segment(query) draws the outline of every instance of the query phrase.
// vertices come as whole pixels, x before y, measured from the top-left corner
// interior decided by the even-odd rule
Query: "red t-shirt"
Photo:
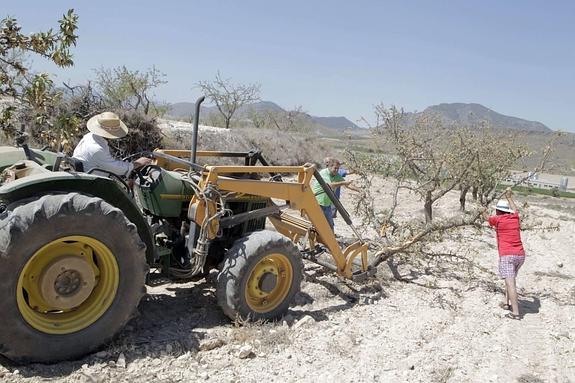
[[[496,232],[498,248],[500,256],[515,255],[526,255],[522,243],[520,233],[520,221],[518,213],[513,213],[511,214],[507,214],[497,215],[489,217],[489,224],[495,228]]]

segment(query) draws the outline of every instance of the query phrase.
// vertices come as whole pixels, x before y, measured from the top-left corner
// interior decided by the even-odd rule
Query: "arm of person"
[[[488,212],[487,214],[487,209],[489,208],[485,207],[484,207],[481,212],[481,215],[485,221],[489,221],[489,217],[490,219]]]
[[[141,157],[132,162],[135,170],[146,165],[148,165],[152,163],[152,159],[145,157]]]
[[[516,214],[517,212],[518,214],[519,210],[515,202],[512,197],[513,193],[511,189],[512,188],[507,188],[505,192],[505,194],[507,201],[508,201],[511,208],[512,209],[513,209]]]
[[[104,170],[108,171],[115,174],[119,176],[126,176],[133,170],[134,166],[132,163],[119,160],[113,157],[109,151],[105,150],[101,150],[94,154],[94,161],[95,167]]]
[[[340,181],[334,182],[327,184],[333,189],[342,186],[346,186],[350,184],[351,182],[352,181],[347,181],[343,180],[345,181]]]
[[[346,185],[344,185],[344,186],[349,189],[356,192],[361,192],[361,189],[360,188],[356,186],[351,183],[350,183]]]

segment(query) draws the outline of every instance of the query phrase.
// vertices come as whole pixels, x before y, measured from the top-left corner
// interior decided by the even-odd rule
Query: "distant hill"
[[[427,108],[422,112],[410,114],[412,118],[422,114],[427,114],[431,113],[439,115],[448,123],[458,123],[468,125],[472,125],[482,121],[486,121],[494,128],[519,130],[533,132],[551,132],[552,130],[545,125],[539,122],[526,120],[520,118],[504,115],[496,112],[482,105],[474,103],[442,103],[442,104],[431,106]]]
[[[358,126],[345,117],[320,117],[308,115],[311,120],[314,123],[328,129],[332,130],[341,131],[347,129],[360,129]],[[261,101],[247,105],[239,109],[237,114],[237,118],[246,118],[249,111],[254,111],[261,113],[271,112],[272,113],[285,112],[286,110],[271,101]],[[188,119],[193,115],[195,108],[195,104],[190,102],[180,102],[169,105],[171,106],[166,115],[173,118]],[[201,115],[205,116],[217,112],[216,106],[202,107],[201,110]]]
[[[167,115],[171,117],[178,118],[187,119],[194,115],[195,108],[195,104],[191,102],[179,102],[177,103],[170,104],[169,109]],[[206,109],[205,107],[201,107],[201,116]]]
[[[359,129],[359,126],[358,126],[345,117],[342,116],[338,117],[319,117],[311,116],[312,120],[317,123],[326,127],[338,130],[351,129]]]
[[[496,112],[482,105],[475,103],[444,103],[431,106],[420,112],[406,114],[407,119],[413,121],[417,116],[432,113],[438,115],[448,123],[455,123],[469,125],[473,125],[482,121],[487,121],[493,128],[520,130],[530,132],[551,132],[552,130],[542,123],[505,115]],[[310,120],[322,127],[332,131],[342,131],[348,129],[362,129],[344,116],[332,117],[325,117],[308,115]],[[270,113],[285,112],[285,109],[270,101],[261,101],[241,107],[236,116],[241,119],[248,117],[248,111],[253,110],[261,113],[272,112]],[[194,114],[194,103],[188,102],[173,103],[167,114],[171,118],[189,119]],[[205,116],[218,111],[215,106],[202,107],[201,114]]]

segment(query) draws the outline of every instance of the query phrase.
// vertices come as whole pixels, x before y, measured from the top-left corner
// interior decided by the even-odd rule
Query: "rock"
[[[95,353],[95,357],[100,358],[106,358],[108,356],[108,352],[106,351],[102,351]]]
[[[308,295],[300,292],[299,292],[294,296],[293,301],[296,306],[303,306],[309,303],[311,303],[314,301]]]
[[[557,262],[557,267],[562,268],[564,266],[563,263],[559,262],[558,264]]]
[[[245,345],[241,347],[238,354],[238,358],[243,359],[245,359],[254,356],[254,354],[252,346],[248,345]]]
[[[189,351],[188,351],[183,354],[177,357],[177,360],[183,360],[189,358],[190,358],[191,354]]]
[[[309,323],[314,323],[315,321],[316,320],[312,317],[308,315],[306,315],[295,323],[293,326],[294,329],[296,329],[304,326]]]
[[[219,338],[213,338],[204,341],[201,343],[199,349],[202,351],[208,351],[221,347],[225,345],[225,341]]]
[[[121,368],[125,368],[126,366],[126,362],[125,357],[123,353],[120,353],[120,354],[116,362],[116,367]]]
[[[172,345],[171,344],[167,344],[165,349],[168,354],[172,353],[173,349]]]

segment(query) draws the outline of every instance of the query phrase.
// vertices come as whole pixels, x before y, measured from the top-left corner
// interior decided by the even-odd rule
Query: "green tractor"
[[[194,280],[202,277],[213,268],[218,268],[217,287],[218,304],[231,319],[270,320],[282,316],[299,290],[303,272],[302,257],[321,264],[347,278],[361,278],[373,272],[375,265],[367,264],[367,245],[360,240],[344,249],[340,248],[311,190],[310,183],[314,176],[335,202],[332,191],[326,186],[313,165],[295,166],[269,166],[259,152],[201,152],[196,150],[199,106],[203,98],[196,103],[193,144],[190,151],[157,150],[149,154],[155,161],[133,172],[133,188],[122,179],[83,172],[79,162],[61,153],[32,149],[22,142],[19,147],[0,147],[0,171],[3,175],[0,190],[0,321],[5,324],[0,331],[0,354],[16,362],[52,362],[79,357],[100,347],[117,334],[133,316],[149,282],[158,277],[176,280]],[[198,156],[207,161],[220,157],[237,157],[245,162],[239,166],[198,165]],[[338,200],[336,205],[342,217],[351,225],[349,217]],[[284,182],[279,174],[296,175],[296,181]],[[322,253],[329,253],[335,262],[326,262],[318,257]]]

